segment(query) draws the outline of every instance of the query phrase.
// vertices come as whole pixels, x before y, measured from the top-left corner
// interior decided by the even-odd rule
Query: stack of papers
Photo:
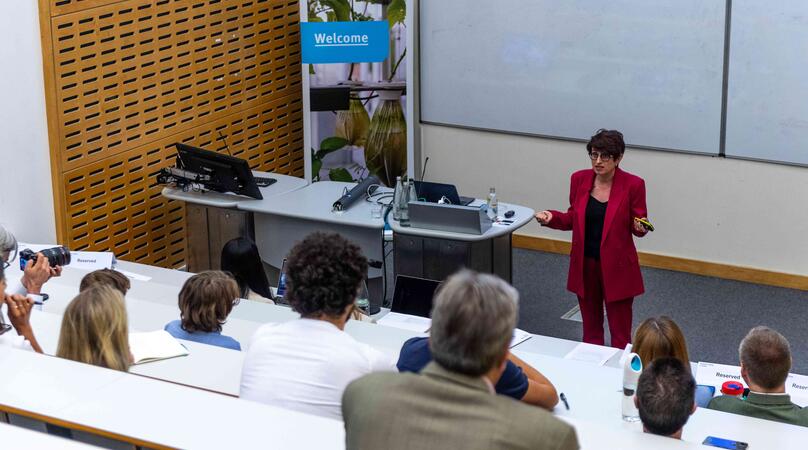
[[[134,364],[138,364],[156,361],[182,356],[186,356],[190,353],[180,342],[164,330],[157,330],[159,331],[130,333],[129,338],[130,351],[134,360]]]
[[[602,366],[621,349],[585,343],[580,343],[563,358],[567,359],[588,362]]]
[[[390,312],[380,319],[379,319],[377,323],[383,325],[417,332],[422,333],[426,333],[429,329],[431,325],[431,319],[422,317],[398,313]]]
[[[377,321],[378,324],[421,333],[428,333],[431,326],[431,319],[422,317],[392,312],[390,312]],[[510,346],[511,348],[531,338],[532,334],[517,328],[514,333]]]

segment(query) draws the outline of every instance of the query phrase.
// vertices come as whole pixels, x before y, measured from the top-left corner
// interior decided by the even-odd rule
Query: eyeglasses
[[[592,161],[597,161],[600,157],[600,160],[605,162],[610,161],[613,159],[611,154],[593,151],[594,152],[589,152],[589,156]]]
[[[9,267],[11,263],[12,262],[16,259],[18,252],[18,246],[16,242],[14,242],[14,247],[8,250],[9,255],[8,259],[3,261],[3,268],[5,269]]]

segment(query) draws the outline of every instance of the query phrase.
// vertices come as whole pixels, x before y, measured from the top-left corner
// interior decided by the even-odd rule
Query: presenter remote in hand
[[[645,292],[633,236],[642,237],[649,231],[637,218],[647,218],[645,183],[642,179],[619,168],[625,149],[623,137],[619,131],[600,129],[590,140],[586,147],[593,168],[575,172],[572,176],[569,197],[570,206],[566,212],[551,210],[538,212],[535,216],[540,225],[561,230],[572,230],[572,244],[567,289],[577,295],[583,320],[583,342],[605,345],[603,325],[603,306],[605,302],[612,347],[623,348],[631,339],[633,298]]]

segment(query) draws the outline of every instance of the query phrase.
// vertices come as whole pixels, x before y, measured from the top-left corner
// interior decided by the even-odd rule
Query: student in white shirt
[[[3,319],[1,311],[0,314],[0,345],[6,345],[29,350],[33,350],[39,353],[43,352],[35,337],[30,322],[30,317],[34,302],[32,299],[18,294],[6,294],[6,280],[5,276],[4,265],[0,264],[0,294],[2,297],[0,304],[4,303],[6,308],[11,325],[7,325]],[[11,331],[12,327],[16,331],[16,335]]]
[[[367,261],[358,247],[338,234],[313,233],[292,249],[287,261],[287,299],[294,310],[301,314],[300,319],[280,324],[265,324],[256,331],[246,356],[242,373],[240,393],[241,398],[341,420],[341,397],[346,386],[355,379],[374,371],[395,371],[395,362],[391,357],[355,340],[343,330],[355,307],[354,303],[367,270]]]

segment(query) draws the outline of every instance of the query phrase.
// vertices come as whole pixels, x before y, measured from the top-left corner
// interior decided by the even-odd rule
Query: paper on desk
[[[615,348],[596,345],[585,343],[579,343],[575,348],[565,355],[564,359],[567,359],[594,363],[602,366],[613,356],[621,350]]]
[[[377,321],[378,324],[422,333],[426,333],[431,325],[431,319],[422,317],[392,312],[390,312]]]
[[[716,395],[720,395],[721,385],[727,381],[737,381],[747,386],[741,375],[741,371],[739,366],[726,365],[706,362],[699,362],[696,374],[696,383],[702,385],[716,386]],[[786,381],[786,391],[791,397],[792,402],[803,407],[808,405],[808,377],[790,373]]]
[[[152,277],[118,269],[116,268],[115,270],[128,277],[128,278],[140,281],[147,281],[151,280]]]
[[[510,349],[517,345],[531,338],[532,334],[520,329],[516,328],[514,330],[513,337],[510,344]]]

